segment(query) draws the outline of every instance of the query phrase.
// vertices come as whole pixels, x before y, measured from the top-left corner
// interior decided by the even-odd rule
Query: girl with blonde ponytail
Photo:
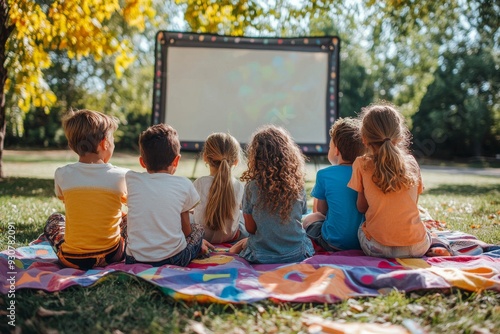
[[[420,218],[419,210],[417,205],[418,197],[423,192],[423,187],[418,164],[414,158],[409,152],[409,147],[411,135],[404,122],[404,118],[393,105],[383,103],[363,108],[360,116],[362,141],[369,151],[365,155],[357,158],[353,164],[353,173],[348,186],[358,192],[357,206],[359,211],[365,214],[366,220],[360,227],[358,234],[361,247],[367,255],[379,257],[394,258],[423,257],[427,252],[431,244],[431,236]]]
[[[232,176],[232,168],[237,165],[240,158],[240,146],[237,140],[229,134],[225,133],[213,133],[206,139],[202,153],[203,159],[208,166],[210,171],[210,175],[203,176],[194,181],[194,185],[200,196],[201,200],[199,205],[194,208],[194,222],[204,225],[205,233],[205,239],[212,243],[235,242],[248,235],[244,227],[244,221],[240,211],[243,194],[243,184],[238,180]]]

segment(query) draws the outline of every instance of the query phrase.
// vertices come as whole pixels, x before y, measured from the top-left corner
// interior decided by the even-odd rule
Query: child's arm
[[[243,214],[245,222],[245,227],[247,231],[251,234],[255,234],[257,229],[257,227],[252,215],[250,214],[245,214],[245,213]]]
[[[328,206],[327,201],[314,198],[313,205],[313,212],[319,212],[326,216],[328,210]]]
[[[190,222],[189,211],[186,211],[181,213],[181,220],[182,230],[185,236],[186,237],[190,235],[192,231]]]
[[[364,192],[358,192],[357,203],[356,202],[358,211],[362,213],[366,213],[367,209],[368,209],[368,205]]]

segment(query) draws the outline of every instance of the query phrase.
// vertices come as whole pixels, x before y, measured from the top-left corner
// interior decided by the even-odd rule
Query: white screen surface
[[[176,129],[181,141],[196,141],[203,142],[212,132],[230,132],[240,143],[248,143],[252,133],[262,124],[274,124],[286,128],[292,135],[295,141],[300,144],[327,144],[326,105],[328,70],[328,54],[323,52],[310,52],[270,50],[226,48],[171,47],[167,53],[166,115],[165,121]]]

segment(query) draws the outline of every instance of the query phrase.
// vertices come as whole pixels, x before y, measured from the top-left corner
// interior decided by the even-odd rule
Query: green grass
[[[24,289],[16,291],[16,321],[23,333],[112,333],[118,330],[125,333],[200,333],[204,332],[225,333],[307,333],[307,327],[303,323],[303,315],[316,315],[324,319],[358,322],[402,324],[409,319],[429,333],[496,333],[500,327],[500,299],[495,292],[472,293],[457,289],[406,293],[395,291],[381,297],[353,299],[336,304],[280,303],[265,301],[244,305],[199,304],[173,300],[156,287],[140,279],[122,274],[111,275],[90,288],[74,287],[55,293]],[[0,248],[7,249],[7,226],[12,221],[16,227],[16,247],[26,245],[40,234],[45,220],[52,212],[63,211],[63,204],[53,196],[53,172],[56,167],[74,161],[74,157],[66,153],[42,152],[7,152],[4,160],[9,177],[0,181]],[[435,172],[427,172],[423,169],[423,177],[426,189],[419,201],[434,218],[446,223],[448,228],[459,230],[475,235],[486,242],[500,244],[500,177],[491,177],[471,175],[451,175]],[[195,167],[193,155],[184,155],[178,174],[190,177],[206,172],[202,163]],[[113,164],[141,170],[135,155],[117,154],[112,159]],[[13,329],[8,326],[5,310],[10,299],[3,295],[0,301],[0,311],[3,319],[0,323],[0,333],[6,333]],[[308,189],[314,184],[314,179],[309,176]],[[314,165],[307,175],[314,175]]]

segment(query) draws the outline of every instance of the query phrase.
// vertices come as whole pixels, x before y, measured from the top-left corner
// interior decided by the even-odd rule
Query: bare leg
[[[427,257],[446,256],[451,256],[451,254],[446,248],[442,247],[432,247],[427,251],[426,255]]]
[[[319,212],[315,212],[308,215],[303,219],[302,224],[304,229],[305,229],[310,225],[315,222],[319,221],[323,221],[327,218],[323,214]]]

